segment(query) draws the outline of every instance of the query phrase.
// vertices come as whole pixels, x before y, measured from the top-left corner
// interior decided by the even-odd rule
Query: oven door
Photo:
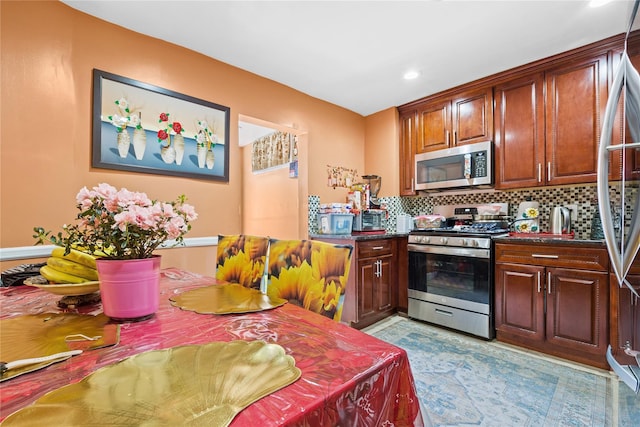
[[[491,314],[492,285],[492,269],[489,249],[464,248],[409,244],[408,248],[409,252],[409,273],[408,294],[409,298],[430,302],[484,314]]]

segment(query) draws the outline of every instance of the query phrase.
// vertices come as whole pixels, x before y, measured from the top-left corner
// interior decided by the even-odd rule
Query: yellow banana
[[[61,247],[57,247],[52,250],[51,256],[54,257],[66,259],[83,265],[92,269],[96,269],[95,257],[80,251],[72,249],[68,255],[64,256],[65,248]]]
[[[45,265],[40,268],[40,274],[47,279],[50,283],[83,283],[88,281],[87,279],[58,271],[54,269],[47,265]]]
[[[65,258],[49,257],[47,260],[47,265],[52,268],[60,272],[69,274],[83,278],[92,281],[98,280],[98,275],[97,270]]]

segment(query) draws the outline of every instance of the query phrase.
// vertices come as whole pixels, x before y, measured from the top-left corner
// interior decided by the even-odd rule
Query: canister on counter
[[[527,196],[524,202],[521,202],[518,208],[517,215],[513,224],[516,232],[527,233],[539,233],[539,203],[531,200],[531,196]]]

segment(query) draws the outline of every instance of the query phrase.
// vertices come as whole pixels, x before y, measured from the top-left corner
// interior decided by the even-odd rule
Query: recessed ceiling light
[[[420,73],[417,71],[411,70],[413,71],[409,71],[404,74],[403,77],[406,80],[410,80],[414,79],[418,77]]]

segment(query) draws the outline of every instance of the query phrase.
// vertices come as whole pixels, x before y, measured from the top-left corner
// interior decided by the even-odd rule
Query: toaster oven
[[[386,230],[387,220],[387,211],[383,209],[367,209],[361,211],[355,215],[353,222],[353,231],[377,231]]]

